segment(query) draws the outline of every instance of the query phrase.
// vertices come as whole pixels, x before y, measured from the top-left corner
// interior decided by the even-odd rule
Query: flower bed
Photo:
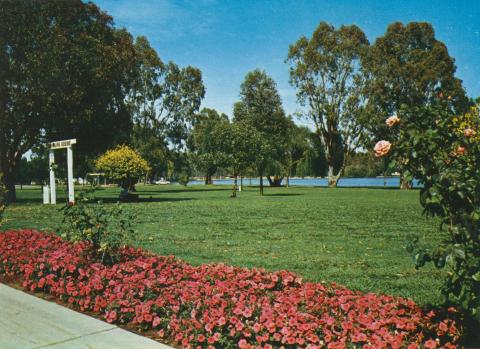
[[[133,248],[126,249],[120,262],[112,266],[106,266],[92,261],[85,252],[88,247],[86,243],[72,244],[55,235],[26,230],[0,233],[0,276],[6,280],[18,280],[26,290],[48,293],[82,311],[94,312],[104,317],[106,321],[135,327],[140,331],[154,331],[159,338],[166,338],[184,348],[423,348],[455,348],[460,333],[453,318],[455,311],[451,309],[443,315],[424,311],[412,301],[404,298],[353,291],[334,284],[303,283],[298,275],[285,271],[270,273],[260,269],[248,269],[216,264],[195,267],[171,257],[158,256]]]

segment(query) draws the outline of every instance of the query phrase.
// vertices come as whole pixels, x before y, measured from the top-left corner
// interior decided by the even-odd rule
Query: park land
[[[202,263],[219,262],[240,266],[263,267],[269,270],[286,269],[300,274],[305,280],[336,282],[358,290],[410,297],[422,304],[440,302],[439,290],[443,273],[429,265],[416,271],[409,254],[405,249],[410,234],[417,234],[433,245],[441,239],[437,221],[423,217],[417,190],[350,188],[267,188],[263,197],[258,196],[258,188],[248,188],[237,195],[237,200],[229,198],[231,186],[182,186],[176,185],[158,186],[137,186],[140,202],[123,204],[138,217],[134,224],[136,245],[163,255],[172,255],[197,265]],[[42,205],[40,187],[18,190],[18,202],[10,206],[6,213],[4,230],[26,228],[53,232],[61,225],[62,215],[60,209],[63,205]],[[100,189],[96,194],[97,198],[109,202],[117,202],[119,188]],[[60,203],[67,196],[60,188],[58,194]]]

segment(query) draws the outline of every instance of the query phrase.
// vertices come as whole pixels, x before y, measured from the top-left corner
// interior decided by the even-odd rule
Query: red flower
[[[336,284],[326,285],[302,282],[300,277],[287,271],[269,273],[261,269],[248,269],[216,264],[195,267],[171,257],[157,256],[132,248],[125,248],[120,262],[110,267],[95,263],[85,252],[89,247],[88,243],[71,244],[54,235],[25,230],[0,233],[0,276],[18,279],[25,289],[48,293],[80,310],[104,315],[106,321],[127,324],[143,329],[154,329],[159,338],[167,338],[186,348],[214,348],[219,345],[237,346],[241,348],[277,348],[286,345],[297,348],[345,348],[352,343],[359,343],[365,348],[455,348],[459,337],[459,331],[454,321],[435,312],[424,313],[413,301],[397,297],[352,291]],[[448,316],[455,316],[457,310],[449,309]]]

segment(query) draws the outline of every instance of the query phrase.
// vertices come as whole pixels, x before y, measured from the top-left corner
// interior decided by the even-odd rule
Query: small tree
[[[89,248],[85,250],[90,256],[104,264],[110,265],[124,258],[123,249],[127,246],[131,246],[134,240],[134,231],[132,226],[135,216],[126,210],[118,203],[115,205],[105,205],[100,201],[96,201],[94,196],[95,186],[89,189],[81,192],[76,197],[75,204],[67,203],[63,208],[63,217],[62,226],[58,228],[61,236],[73,242],[86,241],[90,243]]]
[[[96,160],[95,165],[98,170],[104,172],[107,177],[115,181],[123,188],[128,190],[135,191],[135,184],[141,176],[146,175],[150,170],[148,163],[134,150],[127,146],[124,145],[108,151]]]
[[[216,148],[220,150],[214,155],[219,159],[222,166],[231,171],[234,178],[234,183],[231,196],[236,198],[237,186],[237,180],[239,175],[250,167],[258,168],[258,164],[264,162],[265,153],[268,153],[268,148],[265,143],[261,134],[251,125],[247,122],[224,123],[217,124],[213,133],[216,144]]]
[[[272,166],[276,161],[283,160],[285,147],[288,140],[288,136],[290,121],[285,115],[280,97],[274,80],[263,71],[256,69],[246,75],[245,79],[241,86],[240,96],[242,100],[234,105],[234,120],[248,123],[257,130],[263,139],[263,143],[268,147],[269,152],[264,154],[265,156],[257,158],[257,167],[260,180],[260,191],[263,195],[263,176],[266,175],[271,185],[279,186],[283,178],[279,176],[275,179],[271,179],[271,175],[280,174],[278,170],[279,166]],[[269,168],[274,171],[267,174]]]
[[[197,115],[194,126],[187,142],[190,153],[190,157],[197,168],[205,174],[205,184],[213,184],[212,178],[220,164],[221,160],[217,155],[221,153],[221,149],[218,149],[219,144],[215,140],[213,134],[215,128],[218,123],[228,123],[228,117],[224,114],[218,114],[217,110],[205,108]]]
[[[313,143],[310,138],[311,132],[308,128],[304,126],[300,127],[296,125],[292,122],[290,129],[290,134],[285,149],[285,158],[282,162],[282,166],[284,170],[286,177],[286,186],[289,187],[289,180],[299,164],[306,160],[310,152],[314,151],[313,147]]]

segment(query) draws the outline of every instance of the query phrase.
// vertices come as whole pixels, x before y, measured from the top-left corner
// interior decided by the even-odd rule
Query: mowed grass
[[[404,248],[409,234],[418,234],[431,245],[441,238],[437,221],[422,217],[417,190],[403,191],[399,190],[352,188],[266,188],[266,196],[260,197],[256,188],[247,188],[235,199],[229,198],[231,188],[227,186],[183,186],[171,185],[167,186],[137,186],[142,202],[123,204],[138,216],[134,225],[137,232],[136,245],[163,255],[173,255],[194,264],[216,262],[249,267],[261,267],[271,270],[287,269],[302,275],[305,280],[335,282],[353,289],[398,295],[412,298],[422,304],[438,304],[442,273],[429,266],[416,271],[411,258]],[[53,232],[61,223],[60,204],[56,206],[42,205],[40,188],[19,190],[18,194],[19,202],[8,208],[2,230],[28,228]],[[120,191],[116,188],[99,190],[96,195],[108,202],[114,202]]]

